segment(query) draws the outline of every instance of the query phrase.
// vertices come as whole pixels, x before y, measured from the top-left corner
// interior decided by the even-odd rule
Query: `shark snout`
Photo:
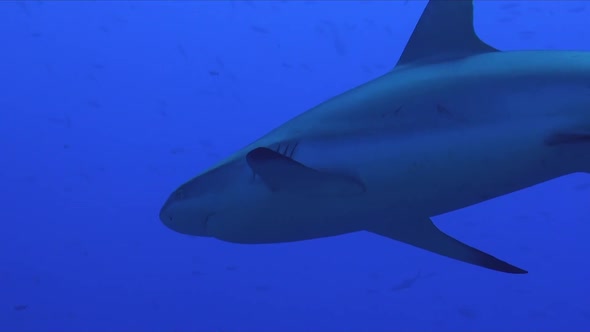
[[[161,209],[159,214],[159,218],[163,225],[172,230],[176,231],[178,220],[175,220],[175,213],[173,208],[171,208],[171,205],[167,202]]]
[[[198,202],[194,202],[190,201],[174,202],[166,202],[161,209],[159,215],[160,221],[169,229],[179,233],[196,236],[208,236],[207,227],[208,219],[212,214],[212,212],[199,206]]]
[[[171,214],[169,212],[167,205],[165,204],[161,209],[159,214],[159,218],[161,222],[167,226],[168,226],[168,224],[173,222],[173,218]]]

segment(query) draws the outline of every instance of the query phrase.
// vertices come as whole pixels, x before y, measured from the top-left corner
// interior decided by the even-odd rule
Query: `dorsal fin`
[[[445,61],[481,53],[493,52],[498,50],[486,44],[476,35],[473,23],[473,0],[430,0],[419,20],[397,64],[401,65],[413,63],[425,63]]]

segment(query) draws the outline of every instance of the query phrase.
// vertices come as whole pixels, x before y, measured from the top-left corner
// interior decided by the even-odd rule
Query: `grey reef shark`
[[[159,218],[166,227],[179,233],[245,244],[267,244],[315,239],[362,231],[367,231],[450,258],[501,272],[523,275],[526,271],[457,240],[438,229],[431,218],[575,172],[590,172],[590,52],[555,50],[499,51],[477,37],[473,23],[473,1],[430,0],[419,20],[395,67],[384,75],[336,96],[297,116],[182,185],[171,194],[161,209]]]

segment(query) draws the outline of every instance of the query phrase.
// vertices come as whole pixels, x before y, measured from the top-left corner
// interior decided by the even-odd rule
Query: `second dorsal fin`
[[[481,40],[475,33],[473,22],[473,0],[430,0],[419,20],[397,64],[402,65],[413,63],[423,63],[440,62],[481,53],[499,51]]]

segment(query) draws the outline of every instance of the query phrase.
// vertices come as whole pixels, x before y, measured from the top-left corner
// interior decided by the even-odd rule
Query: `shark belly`
[[[222,211],[211,217],[209,223],[209,235],[228,242],[257,244],[293,242],[335,236],[365,230],[363,220],[369,220],[379,216],[375,210],[371,210],[365,205],[361,204],[362,199],[355,198],[304,196],[287,193],[266,193],[260,196],[251,198],[248,203],[236,208]],[[264,202],[264,208],[260,208],[259,202]],[[219,217],[223,218],[223,222],[216,222]]]
[[[404,192],[394,196],[402,204],[398,208],[405,210],[407,214],[431,217],[459,209],[520,190],[567,174],[590,169],[590,157],[584,150],[590,149],[590,144],[567,144],[560,146],[547,145],[546,140],[551,132],[552,123],[546,123],[546,127],[542,124],[535,128],[528,128],[526,132],[516,124],[492,126],[465,132],[457,132],[421,138],[416,144],[409,143],[400,148],[400,153],[406,161],[396,167],[397,174],[387,185],[390,190],[396,187],[404,188]]]

